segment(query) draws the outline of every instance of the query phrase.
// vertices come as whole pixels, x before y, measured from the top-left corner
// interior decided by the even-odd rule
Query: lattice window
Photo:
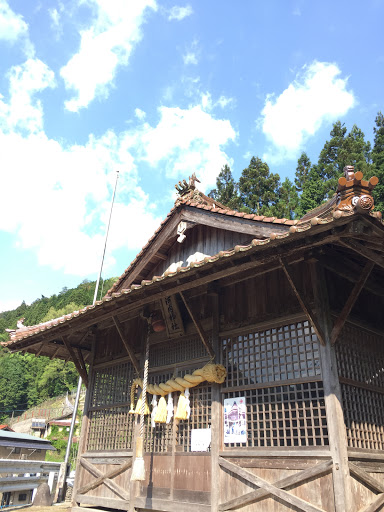
[[[93,388],[89,410],[89,427],[87,445],[87,450],[109,450],[132,449],[134,416],[129,414],[130,389],[133,376],[133,370],[131,364],[127,362],[115,365],[110,367],[94,370],[92,379],[93,383]]]
[[[321,446],[328,445],[328,436],[324,398],[324,393],[321,382],[308,382],[299,384],[256,389],[225,393],[224,398],[232,398],[240,396],[246,396],[247,418],[247,444],[225,444],[229,447],[285,447],[308,446]]]
[[[378,335],[364,330],[350,324],[344,326],[341,336],[335,345],[338,364],[338,371],[340,376],[359,382],[384,389],[384,357],[382,349],[384,342],[384,337]]]
[[[133,415],[128,414],[129,407],[115,407],[110,409],[95,410],[90,412],[90,427],[88,437],[87,450],[113,450],[132,449],[133,441]]]
[[[198,386],[190,389],[190,400],[191,412],[189,420],[180,420],[178,425],[177,436],[177,440],[178,450],[188,452],[191,450],[191,429],[198,429],[209,428],[211,425],[211,386],[206,383],[203,383]]]
[[[280,327],[223,339],[222,346],[223,364],[227,368],[228,374],[225,385],[227,387],[236,387],[240,386],[281,381],[296,380],[320,376],[321,372],[317,337],[308,322],[304,321]]]
[[[373,450],[384,449],[384,359],[382,349],[384,338],[376,334],[362,329],[350,324],[346,324],[335,346],[339,374],[341,382],[344,416],[347,434],[348,446],[352,448],[359,448]]]
[[[150,368],[161,366],[165,366],[201,358],[206,357],[207,353],[205,348],[201,341],[197,336],[192,338],[188,338],[173,340],[170,344],[168,341],[166,345],[162,344],[158,346],[151,347],[150,352],[150,359],[149,364]]]
[[[344,406],[344,415],[347,431],[348,447],[378,450],[384,450],[384,395],[379,393],[353,386],[342,384],[341,386]]]
[[[99,369],[95,369],[93,373],[93,392],[90,407],[94,407],[115,404],[128,403],[130,399],[130,385],[133,378],[133,371],[131,363],[122,363],[110,367]]]

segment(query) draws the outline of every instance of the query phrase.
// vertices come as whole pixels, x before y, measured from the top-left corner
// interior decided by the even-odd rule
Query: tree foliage
[[[280,178],[278,174],[274,174],[270,172],[269,166],[258,157],[252,157],[251,161],[247,168],[243,170],[242,174],[239,180],[240,203],[243,208],[251,213],[259,215],[270,215],[272,208],[276,205],[278,198],[278,191],[280,182]]]
[[[13,410],[24,410],[52,397],[62,394],[74,388],[79,377],[73,364],[62,360],[51,360],[46,357],[36,357],[32,354],[12,353],[0,347],[0,422],[10,415]],[[49,298],[43,296],[29,305],[23,301],[19,307],[14,310],[0,313],[0,341],[8,340],[8,335],[4,330],[8,328],[15,328],[17,320],[24,316],[24,325],[32,325],[49,320],[80,309],[85,306],[92,303],[94,292],[95,282],[84,281],[77,288],[71,289],[64,288],[60,293]],[[108,290],[116,279],[112,278],[104,282],[104,290]]]
[[[294,183],[287,178],[282,183],[279,174],[271,172],[268,164],[257,157],[252,158],[247,168],[243,170],[237,183],[227,165],[223,167],[217,179],[217,186],[209,195],[229,207],[241,211],[263,215],[288,218],[300,218],[309,211],[317,207],[332,197],[337,190],[337,182],[345,166],[353,165],[356,171],[361,171],[366,179],[375,174],[380,180],[374,191],[375,208],[384,214],[384,116],[380,111],[375,118],[373,149],[359,126],[354,125],[349,132],[346,126],[339,121],[333,123],[329,139],[325,142],[316,162],[312,163],[308,155],[303,151],[297,162]]]
[[[233,177],[230,167],[226,164],[221,170],[216,180],[216,188],[209,193],[209,197],[231,208],[238,208],[239,206],[238,186]]]

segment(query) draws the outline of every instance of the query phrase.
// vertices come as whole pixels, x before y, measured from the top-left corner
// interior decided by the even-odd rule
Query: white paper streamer
[[[153,429],[155,426],[155,421],[154,421],[158,407],[157,402],[157,395],[153,395],[152,402],[151,400],[151,405],[153,406],[151,414],[151,425]]]
[[[191,410],[190,409],[190,398],[189,400],[190,393],[189,388],[186,388],[184,393],[186,400],[187,420],[188,418],[189,420]]]
[[[173,416],[174,408],[172,393],[168,393],[167,408],[167,416],[166,423],[169,424]]]

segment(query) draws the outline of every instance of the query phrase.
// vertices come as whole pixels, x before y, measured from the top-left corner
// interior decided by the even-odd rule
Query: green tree
[[[271,207],[271,212],[274,217],[292,219],[295,217],[295,211],[298,207],[299,199],[298,193],[295,185],[287,178],[285,180],[278,189],[278,193],[277,194],[278,198],[276,204]]]
[[[310,210],[320,205],[325,201],[331,198],[336,191],[338,178],[342,175],[345,165],[351,165],[355,166],[355,171],[360,170],[368,177],[372,170],[371,151],[371,147],[369,141],[365,141],[365,135],[355,124],[347,135],[347,128],[339,121],[334,124],[330,133],[330,139],[326,141],[323,148],[320,153],[317,164],[312,165],[304,180],[297,210],[297,216],[301,217]],[[305,173],[303,169],[303,160],[298,160],[298,181]]]
[[[243,170],[242,174],[239,180],[240,204],[243,210],[260,215],[271,215],[272,211],[278,200],[278,191],[280,183],[280,178],[278,174],[271,173],[268,165],[259,158],[252,157],[249,166]]]
[[[295,176],[295,181],[296,191],[301,192],[305,187],[308,179],[308,175],[311,168],[311,162],[308,156],[304,151],[298,159]]]
[[[238,187],[232,175],[230,167],[226,164],[221,170],[216,180],[216,188],[210,191],[209,196],[213,199],[231,208],[238,208],[239,204]]]
[[[374,130],[374,142],[372,154],[373,167],[371,173],[375,175],[379,178],[379,182],[373,191],[373,195],[375,203],[375,209],[382,212],[384,216],[384,117],[381,111],[376,115]]]

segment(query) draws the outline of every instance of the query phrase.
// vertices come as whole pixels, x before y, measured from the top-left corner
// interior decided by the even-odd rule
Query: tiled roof
[[[220,260],[233,257],[239,253],[258,249],[269,244],[274,241],[282,241],[297,234],[307,231],[318,225],[324,225],[329,224],[343,217],[351,217],[357,212],[361,214],[362,210],[358,210],[343,203],[338,204],[334,203],[334,208],[328,211],[328,217],[312,217],[308,220],[294,221],[283,219],[268,218],[251,214],[244,214],[228,209],[216,208],[214,204],[208,205],[195,203],[189,199],[179,198],[170,213],[120,279],[123,279],[149,246],[160,231],[181,204],[227,215],[240,216],[254,220],[279,224],[285,223],[289,228],[285,233],[272,233],[267,239],[253,239],[250,244],[242,246],[237,244],[232,250],[221,251],[215,255],[205,257],[199,262],[191,262],[189,266],[179,267],[174,271],[167,270],[162,276],[154,276],[148,280],[144,280],[139,284],[133,284],[128,288],[115,292],[113,287],[103,299],[78,311],[44,323],[11,333],[9,342],[3,342],[2,345],[8,346],[37,334],[51,329],[83,315],[87,315],[90,311],[100,309],[106,303],[127,295],[133,294],[156,283],[164,281],[179,274],[186,274],[196,268],[200,268],[209,264],[214,264]],[[363,210],[364,215],[376,219],[382,226],[383,224],[381,212]]]
[[[106,295],[110,295],[115,292],[119,286],[125,279],[152,244],[169,221],[181,207],[188,206],[218,214],[260,222],[290,226],[298,224],[299,220],[292,220],[284,218],[268,217],[255,214],[248,214],[244,212],[239,212],[226,207],[215,201],[199,191],[194,190],[192,194],[180,197],[175,201],[175,205],[170,211],[167,216],[135,258],[116,282],[112,286]]]

